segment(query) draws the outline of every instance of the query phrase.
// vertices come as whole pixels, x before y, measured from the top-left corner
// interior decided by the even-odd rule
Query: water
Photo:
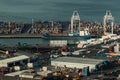
[[[0,20],[3,21],[23,21],[30,22],[33,17],[36,20],[43,20],[41,21],[50,20],[48,21],[55,20],[70,21],[71,16],[73,11],[76,10],[78,10],[80,14],[81,20],[84,21],[102,21],[103,19],[104,14],[105,16],[105,11],[107,10],[111,10],[112,14],[115,18],[115,22],[119,24],[120,20],[120,9],[120,5],[119,7],[120,0],[9,0],[11,1],[5,0],[0,0]]]
[[[24,44],[32,44],[33,45],[34,44],[47,45],[49,44],[49,40],[45,40],[40,38],[32,38],[34,39],[30,38],[5,38],[7,39],[4,38],[2,39],[0,39],[0,44],[9,44],[14,45],[19,43]]]

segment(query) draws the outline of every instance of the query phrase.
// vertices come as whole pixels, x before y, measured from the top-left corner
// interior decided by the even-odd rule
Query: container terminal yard
[[[47,22],[34,22],[33,18],[32,20],[32,24],[24,23],[14,23],[10,22],[6,23],[1,22],[0,25],[0,38],[38,38],[49,39],[50,41],[49,45],[31,44],[25,44],[23,45],[19,43],[15,45],[0,44],[0,80],[120,80],[120,26],[116,24],[115,23],[114,17],[112,15],[110,11],[106,11],[106,13],[104,17],[103,18],[103,23],[95,22],[84,22],[80,21],[80,17],[77,11],[74,11],[72,16],[71,18],[71,22],[63,22],[57,21]],[[73,44],[68,43],[69,39],[76,40],[78,40]]]

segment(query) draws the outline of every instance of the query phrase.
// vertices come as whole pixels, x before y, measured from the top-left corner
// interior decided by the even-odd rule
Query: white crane
[[[111,13],[110,11],[106,11],[106,13],[103,19],[103,24],[104,30],[104,34],[106,34],[106,25],[108,21],[111,21],[111,32],[113,35],[113,28],[114,22],[114,18]]]
[[[71,19],[71,33],[72,33],[76,30],[80,31],[80,17],[78,11],[74,11],[72,16]],[[74,28],[74,26],[75,26],[75,27]]]

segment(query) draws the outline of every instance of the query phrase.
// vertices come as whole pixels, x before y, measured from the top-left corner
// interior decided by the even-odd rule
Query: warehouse
[[[29,57],[25,55],[22,55],[14,57],[1,60],[0,61],[0,67],[6,67],[13,66],[19,63],[24,62],[28,62],[29,58]]]
[[[59,57],[59,58],[52,60],[51,61],[51,65],[54,66],[64,67],[65,66],[71,68],[80,68],[81,69],[85,67],[89,66],[90,69],[95,69],[95,65],[104,61],[105,60],[93,59],[87,58],[83,58],[69,57]]]

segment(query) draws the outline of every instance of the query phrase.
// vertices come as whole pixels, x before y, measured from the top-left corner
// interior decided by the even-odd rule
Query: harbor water
[[[8,44],[15,45],[19,43],[22,44],[31,44],[31,45],[35,44],[48,45],[49,44],[49,40],[45,40],[40,38],[1,38],[0,40],[0,44]]]

